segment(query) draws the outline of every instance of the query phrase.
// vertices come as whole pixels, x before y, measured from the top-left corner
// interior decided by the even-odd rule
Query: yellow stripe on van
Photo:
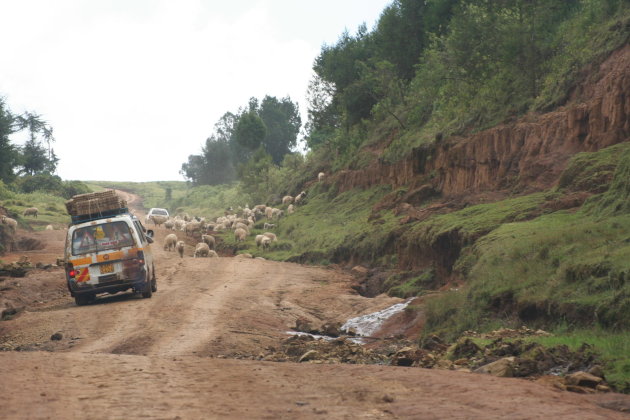
[[[100,263],[115,260],[119,260],[123,258],[125,254],[121,251],[114,251],[116,252],[111,252],[97,255],[97,263]]]
[[[92,258],[90,257],[83,257],[85,258],[70,259],[70,261],[69,261],[74,267],[91,264],[92,262]]]

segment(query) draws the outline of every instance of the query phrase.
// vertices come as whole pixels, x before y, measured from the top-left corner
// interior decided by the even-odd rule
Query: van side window
[[[140,222],[136,221],[134,221],[134,225],[135,225],[137,231],[142,243],[146,243],[147,242],[146,238],[144,234],[144,230],[141,225]]]

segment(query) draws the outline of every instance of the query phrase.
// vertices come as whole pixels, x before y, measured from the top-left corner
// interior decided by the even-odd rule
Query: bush
[[[92,190],[86,184],[80,181],[62,181],[59,176],[47,174],[39,174],[37,175],[29,175],[18,178],[15,182],[15,186],[19,192],[26,194],[37,192],[41,192],[59,196],[68,199],[75,195],[87,193]]]

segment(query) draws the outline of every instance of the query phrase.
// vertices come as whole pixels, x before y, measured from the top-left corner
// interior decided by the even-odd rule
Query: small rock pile
[[[13,263],[5,264],[0,265],[0,276],[19,277],[25,277],[27,270],[33,268],[29,258],[26,256],[22,256],[18,261]]]
[[[601,361],[591,345],[585,344],[575,351],[564,345],[549,347],[530,341],[524,341],[522,337],[547,336],[551,334],[541,330],[532,330],[525,327],[518,329],[502,329],[482,334],[469,331],[454,344],[445,343],[437,336],[428,336],[420,346],[409,341],[388,339],[367,346],[354,342],[352,337],[345,336],[334,323],[315,328],[305,319],[298,319],[295,328],[298,334],[283,341],[280,349],[268,349],[268,353],[257,356],[259,360],[286,362],[376,364],[453,370],[486,374],[502,377],[516,377],[534,379],[542,378],[557,388],[579,393],[608,392],[612,389],[606,384]],[[479,346],[472,338],[492,339],[488,345]]]
[[[570,350],[565,344],[548,348],[534,342],[526,342],[520,339],[506,341],[504,337],[519,337],[512,331],[503,331],[490,332],[488,336],[498,337],[488,345],[480,347],[469,337],[462,337],[455,344],[447,345],[436,336],[429,337],[422,347],[406,347],[397,351],[391,359],[391,364],[401,366],[409,366],[455,370],[486,374],[501,377],[539,378],[545,376],[555,376],[558,380],[552,381],[554,386],[566,390],[583,393],[598,392],[608,392],[612,389],[606,384],[601,361],[591,345],[585,344],[575,351]],[[538,332],[530,335],[543,335]]]
[[[365,348],[363,345],[355,343],[346,338],[338,338],[330,340],[322,339],[317,339],[308,335],[297,335],[284,340],[279,350],[269,349],[271,352],[261,358],[266,361],[287,362],[331,363],[368,364],[387,364],[389,359],[387,355]]]

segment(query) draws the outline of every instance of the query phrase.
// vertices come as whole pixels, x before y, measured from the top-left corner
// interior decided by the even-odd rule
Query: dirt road
[[[299,317],[318,322],[342,322],[357,315],[374,312],[400,301],[383,295],[372,299],[360,297],[350,289],[351,277],[337,270],[242,258],[192,259],[192,241],[183,259],[160,248],[166,230],[156,229],[155,253],[158,273],[158,292],[149,300],[128,293],[101,298],[93,305],[77,307],[65,289],[62,269],[49,269],[20,280],[4,280],[5,293],[38,294],[18,317],[0,323],[0,353],[0,419],[76,419],[149,418],[163,419],[262,418],[410,418],[433,419],[623,419],[628,415],[602,407],[626,400],[624,396],[580,396],[518,379],[502,379],[469,373],[371,365],[280,363],[250,360],[278,346]],[[42,232],[37,235],[49,245],[44,250],[28,253],[33,262],[63,255],[60,232]],[[53,333],[60,333],[61,340],[50,340]],[[39,290],[30,289],[29,282],[40,285]],[[19,255],[2,257],[10,261]]]

